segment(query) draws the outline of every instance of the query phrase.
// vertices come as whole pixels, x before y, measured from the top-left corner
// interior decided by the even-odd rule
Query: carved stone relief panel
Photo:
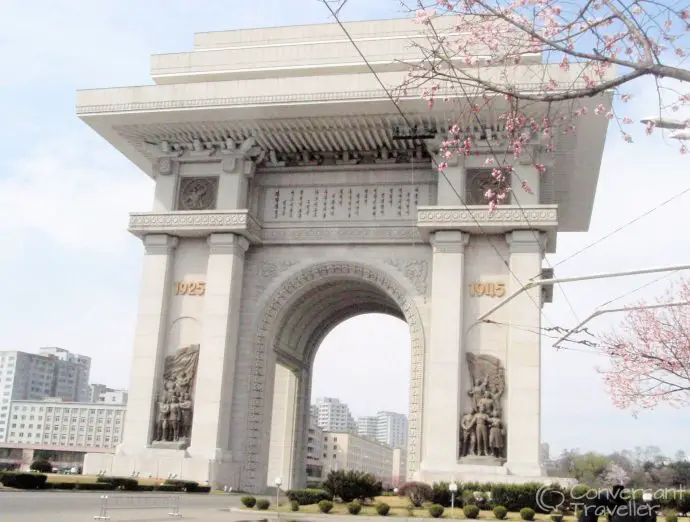
[[[424,297],[424,302],[427,302],[428,276],[428,261],[424,260],[416,260],[404,259],[390,258],[385,260],[385,263],[396,268],[399,271],[410,281],[419,294]]]
[[[492,170],[482,169],[480,170],[471,170],[467,172],[467,179],[465,200],[467,205],[487,205],[487,200],[485,193],[490,189],[496,189],[499,183],[492,177]],[[511,186],[510,175],[507,173],[505,185]],[[510,204],[510,193],[503,202],[504,205]]]
[[[263,219],[265,223],[280,221],[346,221],[401,220],[416,219],[416,207],[432,204],[432,188],[427,184],[398,183],[400,184],[344,185],[338,186],[331,185],[295,187],[264,187],[262,199]]]
[[[178,197],[176,210],[187,211],[212,210],[216,208],[219,179],[218,177],[205,176],[203,177],[184,177],[180,178],[178,190]]]

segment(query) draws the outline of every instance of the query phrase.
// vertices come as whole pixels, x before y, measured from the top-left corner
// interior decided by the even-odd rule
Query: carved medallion
[[[209,210],[215,209],[217,196],[218,182],[218,177],[191,177],[189,178],[182,178],[180,182],[178,201],[178,210],[187,211]]]
[[[466,202],[469,205],[483,205],[487,204],[486,192],[490,189],[497,191],[501,189],[501,186],[510,186],[510,176],[506,174],[506,180],[502,185],[493,178],[492,174],[490,170],[479,170],[481,171],[468,172],[467,177]],[[509,194],[503,204],[509,204]]]

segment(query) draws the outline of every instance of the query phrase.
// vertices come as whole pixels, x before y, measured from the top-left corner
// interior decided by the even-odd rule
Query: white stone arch
[[[292,364],[300,363],[303,372],[309,367],[321,342],[331,329],[348,318],[364,313],[378,312],[387,313],[405,320],[410,330],[411,348],[410,403],[408,440],[408,474],[418,469],[421,452],[423,388],[425,352],[425,338],[422,318],[413,298],[418,292],[391,267],[376,266],[370,262],[350,262],[324,261],[296,267],[275,284],[258,306],[259,312],[255,325],[252,346],[253,355],[250,373],[245,458],[246,471],[243,487],[248,490],[266,486],[260,483],[264,477],[257,467],[265,464],[261,449],[267,451],[269,410],[266,406],[266,393],[272,388],[265,378],[273,374],[266,365],[285,356],[285,331],[309,336],[298,340],[305,343],[305,353],[292,358]],[[361,305],[357,308],[356,299],[349,306],[332,307],[322,306],[311,314],[294,315],[294,308],[306,312],[309,307],[309,293],[339,283],[351,283],[350,298],[356,298],[358,292]],[[343,294],[344,286],[333,289],[333,294],[320,296],[332,297]],[[295,457],[300,458],[303,451],[300,444]],[[270,346],[275,352],[275,358],[269,351]],[[304,414],[306,404],[302,404],[301,411]],[[328,300],[322,304],[334,304]],[[310,388],[310,381],[304,385]],[[276,340],[282,345],[276,346]]]

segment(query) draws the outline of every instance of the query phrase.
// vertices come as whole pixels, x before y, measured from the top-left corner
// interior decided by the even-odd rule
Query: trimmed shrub
[[[299,511],[300,505],[296,500],[291,500],[290,503],[290,507],[291,511],[295,512]]]
[[[466,518],[469,519],[474,519],[478,518],[480,512],[479,508],[475,505],[470,504],[463,507],[463,512]]]
[[[256,502],[256,508],[259,510],[268,510],[271,504],[269,500],[265,499],[257,499]]]
[[[342,501],[346,503],[356,499],[372,499],[380,495],[383,489],[381,482],[377,481],[373,475],[364,472],[351,470],[347,471],[343,470],[331,471],[323,483],[323,489],[327,491],[332,497],[339,497]]]
[[[137,488],[137,491],[144,492],[151,492],[155,490],[155,486],[150,484],[144,485],[139,484]]]
[[[379,516],[386,516],[389,514],[390,510],[390,506],[386,503],[381,502],[381,503],[376,504],[375,508]]]
[[[53,468],[52,464],[48,461],[43,459],[39,459],[32,462],[30,466],[30,470],[43,473],[51,473]]]
[[[535,511],[531,508],[527,507],[523,507],[525,508],[520,509],[520,516],[522,520],[527,521],[533,521],[535,516]]]
[[[243,505],[248,508],[253,508],[256,504],[257,500],[254,496],[246,495],[248,496],[243,496],[239,499]]]
[[[556,510],[552,511],[550,515],[550,518],[552,522],[562,522],[564,516],[562,512],[561,511],[556,509]],[[676,522],[678,521],[674,521],[672,522]]]
[[[36,473],[12,472],[2,471],[4,472],[0,472],[0,482],[3,486],[21,489],[41,489],[46,487],[47,475]]]
[[[87,482],[83,483],[77,483],[73,486],[75,490],[93,491],[111,491],[115,489],[114,485],[110,483],[90,483]]]
[[[333,506],[333,502],[329,500],[322,500],[318,502],[318,504],[319,510],[323,513],[327,514],[328,513],[332,510]]]
[[[291,501],[295,501],[300,505],[306,505],[317,504],[322,500],[333,500],[333,495],[325,490],[323,489],[295,489],[293,490],[289,490],[286,495]]]
[[[428,511],[432,518],[439,518],[443,515],[444,511],[444,507],[438,504],[433,504],[428,507]]]
[[[174,484],[161,484],[154,486],[154,491],[170,492],[178,492],[182,491],[182,490],[181,486]]]
[[[449,488],[449,483],[445,482],[438,482],[431,485],[432,493],[431,498],[429,499],[432,503],[441,505],[445,507],[450,507],[452,495]],[[458,492],[456,492],[456,503],[458,503],[459,498]],[[461,491],[459,486],[458,491]]]
[[[417,507],[421,507],[426,502],[432,500],[433,496],[433,492],[432,487],[427,484],[422,482],[410,481],[402,484],[398,490],[400,496],[407,496],[411,503]]]
[[[174,479],[166,479],[163,484],[167,485],[171,485],[178,486],[179,491],[185,491],[190,492],[195,491],[199,484],[199,482]]]
[[[498,520],[502,520],[506,518],[508,511],[504,506],[500,505],[496,505],[492,510],[495,518]]]
[[[664,513],[665,521],[668,522],[678,522],[678,516],[676,512],[671,510],[669,510]]]
[[[407,513],[409,517],[413,517],[416,506],[413,506],[415,505],[411,503],[406,506]]]
[[[118,477],[102,476],[97,478],[97,483],[108,483],[113,485],[114,489],[121,490],[132,491],[136,491],[138,486],[138,481],[135,479],[127,477]]]
[[[355,515],[359,514],[362,508],[361,503],[357,500],[355,500],[347,504],[347,509],[350,514]]]
[[[73,482],[52,482],[50,483],[46,483],[46,487],[49,488],[59,490],[72,490],[76,489],[76,484]]]
[[[212,488],[208,485],[204,486],[200,485],[190,492],[197,493],[210,493]]]

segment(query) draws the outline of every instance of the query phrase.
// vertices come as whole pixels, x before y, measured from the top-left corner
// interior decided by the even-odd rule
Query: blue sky
[[[41,345],[57,345],[94,357],[92,380],[115,386],[127,386],[138,293],[142,246],[126,232],[128,212],[149,210],[152,199],[152,182],[111,148],[73,114],[76,89],[149,83],[149,54],[160,52],[182,52],[191,48],[193,32],[329,21],[325,6],[314,0],[266,0],[248,3],[228,0],[67,1],[35,2],[6,0],[0,22],[0,111],[4,125],[0,126],[0,230],[4,299],[0,300],[4,349],[36,350]],[[687,435],[690,411],[662,408],[636,418],[611,406],[595,367],[604,363],[597,354],[554,350],[545,342],[543,349],[543,437],[555,451],[573,447],[606,451],[655,444],[671,455],[678,449],[690,452]],[[316,359],[314,395],[337,396],[349,403],[355,415],[371,414],[380,409],[407,411],[408,402],[409,338],[404,323],[381,316],[364,316],[344,323],[329,335]],[[608,139],[590,232],[560,235],[554,264],[651,207],[690,186],[690,159],[679,156],[676,144],[665,142],[659,134],[646,138],[641,127],[634,132],[636,145],[626,145],[613,132]],[[690,195],[686,195],[557,268],[559,276],[683,263],[690,259],[690,244],[685,228]],[[579,317],[584,317],[601,303],[631,290],[654,277],[575,284],[565,290]],[[347,19],[394,17],[401,11],[396,0],[350,0],[342,14]],[[558,290],[553,304],[545,307],[545,325],[573,326],[576,321]],[[654,92],[639,83],[627,113],[636,119],[654,113]],[[671,277],[620,303],[662,293]],[[603,329],[619,318],[607,317],[591,324],[593,329]],[[357,387],[348,375],[358,374]]]

